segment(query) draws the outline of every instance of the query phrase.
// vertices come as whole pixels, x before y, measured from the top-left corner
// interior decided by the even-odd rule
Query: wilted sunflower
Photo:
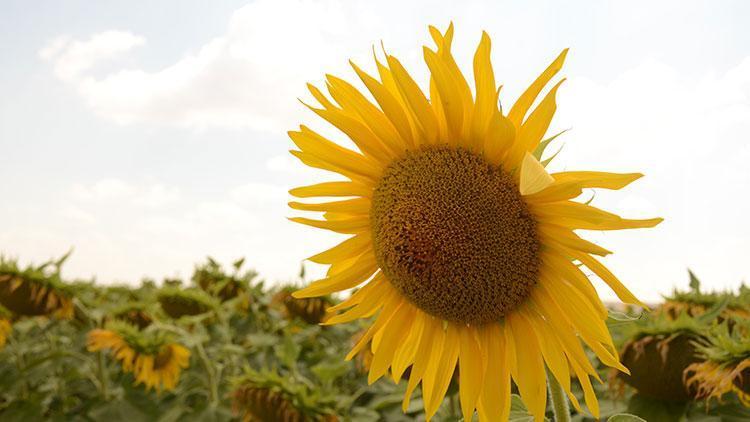
[[[252,371],[235,380],[235,388],[232,394],[232,405],[233,411],[244,422],[334,422],[338,421],[331,408],[333,403],[323,401],[301,384],[291,384],[288,378],[284,378],[274,372],[256,372]]]
[[[684,374],[685,384],[697,389],[699,396],[707,400],[720,399],[726,394],[734,392],[744,406],[750,407],[750,323],[745,320],[731,325],[726,322],[711,330],[706,338],[699,340],[695,344],[699,354],[705,361],[694,364],[688,367]]]
[[[207,293],[199,289],[182,289],[178,287],[164,287],[158,292],[157,299],[166,314],[173,318],[180,318],[184,316],[193,316],[202,314],[216,309],[218,305],[217,301]]]
[[[156,333],[139,331],[136,327],[120,321],[115,321],[108,324],[106,329],[94,329],[88,334],[87,349],[91,352],[103,350],[109,350],[113,357],[120,362],[124,373],[133,373],[136,381],[136,385],[143,383],[149,391],[153,388],[159,392],[163,389],[172,390],[176,387],[182,369],[187,368],[189,364],[190,351],[181,345],[171,342],[167,338]]]
[[[708,314],[704,314],[703,319],[690,317],[685,311],[674,318],[662,313],[653,313],[629,326],[627,330],[627,340],[622,347],[620,359],[631,372],[630,374],[612,372],[613,380],[615,376],[637,390],[641,396],[662,401],[677,402],[687,402],[695,397],[695,388],[689,388],[683,381],[683,373],[689,366],[702,360],[696,352],[694,341],[700,338],[719,313],[719,309],[714,309]]]
[[[59,267],[68,255],[55,263],[49,262],[38,267],[30,266],[24,269],[20,269],[15,261],[0,257],[0,303],[15,314],[21,316],[53,316],[64,319],[71,319],[74,314],[74,309],[71,295],[59,276]],[[47,271],[47,267],[54,263],[57,267],[56,271]]]
[[[124,321],[136,326],[141,330],[149,326],[153,321],[153,317],[149,311],[151,304],[140,302],[130,302],[113,309],[112,314],[114,319]]]
[[[726,303],[719,317],[721,321],[728,319],[737,319],[750,318],[750,307],[745,286],[740,288],[739,295],[731,291],[719,291],[705,292],[701,290],[699,280],[692,271],[688,270],[690,279],[690,290],[684,291],[675,289],[671,295],[664,297],[664,302],[655,311],[659,313],[663,313],[672,318],[676,318],[681,313],[686,313],[690,316],[700,316],[706,313],[710,309],[719,304]]]
[[[272,302],[283,307],[283,312],[287,317],[294,318],[298,318],[310,324],[319,324],[324,320],[328,308],[332,306],[332,302],[331,298],[326,296],[305,298],[295,298],[292,294],[295,288],[288,286],[278,291],[272,298]]]
[[[295,197],[349,197],[342,200],[314,204],[291,202],[292,209],[325,213],[322,220],[292,217],[292,221],[353,236],[334,248],[309,258],[314,262],[331,265],[326,277],[295,293],[296,297],[315,297],[367,284],[332,311],[348,310],[327,321],[334,324],[379,314],[370,329],[350,353],[350,358],[371,342],[374,356],[368,379],[372,382],[391,369],[395,380],[413,364],[403,408],[420,381],[428,420],[435,414],[445,394],[456,366],[460,364],[460,398],[465,419],[469,421],[476,407],[482,420],[508,419],[511,376],[532,413],[540,421],[546,406],[545,363],[578,408],[570,389],[571,370],[581,382],[589,410],[596,415],[599,409],[589,377],[598,378],[581,345],[582,339],[604,363],[624,371],[605,323],[607,312],[583,270],[583,265],[604,280],[624,302],[641,303],[597,258],[611,252],[577,236],[575,229],[610,230],[653,227],[662,219],[630,220],[574,200],[587,188],[620,189],[643,175],[637,173],[621,174],[586,171],[572,171],[548,174],[541,160],[544,149],[554,137],[544,138],[556,108],[555,95],[562,81],[555,84],[532,110],[532,104],[562,66],[567,50],[563,51],[506,112],[498,107],[498,90],[490,61],[490,37],[484,32],[474,57],[474,93],[451,55],[452,24],[444,34],[430,27],[437,49],[424,48],[424,58],[431,73],[429,99],[396,58],[387,54],[385,64],[376,59],[379,80],[351,63],[377,105],[344,80],[327,75],[327,87],[333,102],[311,84],[309,89],[322,108],[309,108],[346,134],[359,150],[344,148],[304,126],[288,134],[299,149],[290,152],[307,165],[341,174],[347,179],[291,189]]]

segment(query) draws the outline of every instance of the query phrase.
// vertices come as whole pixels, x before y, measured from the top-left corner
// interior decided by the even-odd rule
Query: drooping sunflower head
[[[149,310],[151,304],[140,302],[130,302],[117,307],[112,312],[113,318],[117,320],[121,320],[136,326],[141,330],[149,326],[154,320],[153,316]]]
[[[328,308],[333,305],[333,300],[328,296],[305,298],[295,298],[293,295],[295,288],[291,286],[284,286],[274,295],[271,302],[281,308],[284,315],[289,318],[297,318],[309,324],[318,324],[324,321]]]
[[[10,260],[0,256],[0,303],[15,314],[21,316],[53,316],[63,319],[71,319],[74,315],[74,308],[72,300],[72,292],[61,280],[59,274],[59,264],[56,271],[48,271],[51,262],[37,267],[31,265],[22,270],[14,260]]]
[[[723,395],[734,392],[744,406],[750,407],[750,322],[745,319],[735,321],[735,324],[723,323],[708,330],[707,336],[695,342],[695,346],[699,355],[704,361],[689,366],[684,374],[685,383],[697,389],[699,397],[705,398],[707,402],[713,399],[721,400]]]
[[[696,397],[696,389],[684,382],[683,374],[688,367],[702,360],[696,350],[695,341],[700,339],[713,321],[708,318],[719,314],[716,308],[711,315],[706,315],[705,319],[694,318],[683,312],[674,318],[664,313],[654,313],[637,321],[629,327],[626,335],[628,339],[621,348],[620,357],[624,365],[630,369],[630,374],[615,374],[618,378],[634,388],[643,396],[658,400],[674,402],[685,402]]]
[[[675,289],[671,295],[664,297],[664,302],[656,311],[660,313],[664,313],[671,318],[676,318],[679,314],[684,312],[691,316],[701,316],[714,307],[720,304],[724,306],[719,316],[721,320],[737,318],[750,318],[750,302],[742,290],[737,294],[731,291],[716,291],[706,292],[701,290],[699,280],[689,269],[690,283],[690,290],[687,291]]]
[[[206,263],[196,267],[192,279],[194,284],[212,295],[217,297],[223,302],[245,294],[251,281],[257,276],[257,272],[250,269],[241,274],[240,270],[245,261],[244,257],[233,263],[234,274],[228,274],[222,269],[221,265],[209,256]]]
[[[425,94],[396,57],[386,53],[384,62],[375,58],[376,77],[351,63],[368,94],[338,77],[326,75],[329,96],[310,84],[309,90],[320,106],[307,106],[346,135],[356,148],[348,149],[305,126],[288,134],[299,149],[290,151],[306,165],[340,174],[340,179],[290,190],[297,198],[338,198],[327,202],[290,202],[291,209],[322,213],[322,219],[295,217],[293,221],[351,236],[340,244],[309,259],[330,266],[326,277],[295,293],[296,297],[316,297],[364,285],[347,300],[329,309],[335,314],[326,324],[376,316],[375,322],[352,350],[350,357],[370,346],[373,356],[369,377],[372,382],[391,370],[396,380],[411,366],[403,408],[420,382],[428,420],[435,414],[445,394],[456,366],[460,366],[460,397],[465,420],[470,420],[476,408],[482,421],[507,419],[510,403],[510,381],[512,377],[531,412],[540,420],[546,406],[545,365],[569,393],[572,373],[582,385],[590,412],[598,414],[598,406],[589,378],[598,376],[585,354],[581,340],[606,364],[624,370],[604,321],[608,314],[584,271],[584,267],[603,279],[624,302],[641,304],[597,258],[611,252],[580,237],[575,230],[611,230],[652,227],[662,219],[629,220],[575,200],[588,188],[620,189],[639,178],[639,173],[620,174],[584,171],[546,172],[545,148],[558,135],[546,135],[556,109],[556,94],[562,80],[537,99],[561,68],[568,50],[563,51],[506,111],[498,107],[499,91],[490,61],[490,37],[483,33],[473,61],[474,83],[468,82],[452,55],[453,25],[444,32],[429,28],[436,47],[422,49],[430,73],[429,94]]]
[[[190,351],[183,346],[172,341],[168,335],[157,331],[141,331],[136,326],[120,321],[112,321],[107,324],[105,329],[95,329],[88,333],[87,348],[90,352],[103,350],[108,351],[120,363],[124,373],[133,373],[136,385],[144,384],[147,390],[155,389],[157,392],[174,390],[178,382],[181,371],[189,366]]]
[[[217,301],[209,294],[199,289],[184,289],[173,287],[163,287],[157,295],[157,299],[165,313],[172,318],[176,319],[185,316],[193,316],[203,314],[215,310],[218,306]]]
[[[267,371],[261,372],[249,371],[234,381],[235,386],[232,395],[232,405],[233,411],[244,422],[256,421],[263,422],[289,421],[294,422],[335,422],[339,420],[333,412],[332,403],[317,397],[304,386],[300,384],[294,384],[274,372]]]

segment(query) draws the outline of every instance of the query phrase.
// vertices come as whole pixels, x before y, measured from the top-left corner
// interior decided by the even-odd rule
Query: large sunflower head
[[[30,265],[24,269],[20,268],[16,261],[0,256],[0,303],[15,314],[21,316],[53,316],[64,319],[71,319],[74,315],[74,309],[71,289],[62,282],[59,273],[59,267],[67,256],[56,262],[49,262],[39,266]],[[49,268],[53,263],[57,269],[50,271]]]
[[[163,333],[155,331],[141,331],[136,326],[120,321],[112,321],[106,325],[106,329],[95,329],[88,333],[87,348],[91,352],[103,350],[108,350],[115,359],[120,362],[123,373],[133,373],[137,385],[143,383],[147,390],[154,389],[158,392],[165,390],[174,390],[178,382],[181,371],[189,366],[190,351],[183,346],[173,342]]]
[[[299,149],[291,152],[307,165],[340,174],[343,179],[293,189],[290,193],[298,198],[341,197],[328,202],[290,202],[291,209],[323,213],[321,219],[291,218],[300,223],[351,236],[340,244],[309,259],[330,266],[326,277],[295,293],[297,297],[321,296],[365,284],[347,300],[330,309],[338,313],[326,322],[339,323],[377,315],[371,327],[351,352],[350,358],[368,345],[374,354],[368,377],[374,382],[390,369],[397,380],[408,366],[412,366],[403,408],[420,382],[428,420],[437,412],[456,367],[460,366],[460,398],[465,420],[470,420],[476,408],[482,421],[508,419],[511,377],[534,416],[541,420],[546,404],[545,364],[578,408],[570,389],[572,374],[581,383],[589,410],[596,415],[599,409],[589,377],[598,377],[580,342],[585,343],[605,364],[624,370],[605,324],[607,313],[583,268],[603,279],[624,302],[641,304],[597,258],[611,252],[580,237],[575,230],[611,230],[652,227],[662,219],[629,220],[576,200],[586,188],[620,189],[642,176],[637,173],[620,174],[586,171],[546,172],[545,148],[555,136],[546,135],[556,109],[555,97],[562,80],[541,94],[561,68],[568,50],[564,50],[507,110],[499,108],[499,91],[490,60],[490,37],[484,33],[474,56],[474,81],[466,80],[451,53],[453,26],[444,32],[429,28],[436,47],[422,50],[430,73],[429,94],[425,94],[397,58],[386,53],[384,62],[376,58],[377,77],[351,63],[369,96],[342,79],[328,74],[326,84],[330,98],[311,84],[308,89],[320,105],[308,107],[346,135],[356,148],[343,147],[305,126],[288,134]]]

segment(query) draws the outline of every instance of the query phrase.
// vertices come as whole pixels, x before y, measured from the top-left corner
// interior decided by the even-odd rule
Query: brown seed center
[[[371,212],[374,248],[378,264],[391,283],[414,304],[426,312],[446,320],[474,324],[497,321],[527,298],[537,281],[539,268],[539,242],[536,235],[536,224],[511,176],[498,166],[491,165],[479,155],[464,149],[441,147],[431,147],[409,153],[390,164],[375,188]]]

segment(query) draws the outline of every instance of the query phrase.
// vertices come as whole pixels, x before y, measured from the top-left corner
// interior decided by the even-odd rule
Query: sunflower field
[[[291,294],[296,285],[265,284],[240,258],[227,270],[210,258],[196,267],[190,280],[143,280],[138,287],[97,285],[92,282],[63,280],[59,271],[67,257],[39,265],[23,265],[3,257],[0,269],[0,421],[64,420],[199,421],[399,421],[426,420],[419,388],[405,407],[403,403],[406,382],[390,376],[369,384],[367,374],[373,360],[367,352],[347,361],[347,355],[369,321],[330,325],[324,323],[339,299],[331,297],[296,299]],[[738,292],[704,292],[692,272],[689,290],[675,292],[649,311],[634,308],[611,310],[608,324],[630,376],[620,374],[601,364],[598,368],[599,380],[594,386],[600,407],[599,420],[700,421],[750,421],[750,289],[743,288]],[[460,377],[456,369],[446,395],[432,421],[463,421],[458,402]],[[518,395],[512,394],[510,421],[533,421]],[[589,412],[572,410],[573,421],[596,421]],[[584,401],[584,392],[573,384],[573,400]],[[305,282],[302,271],[297,285]],[[552,409],[547,409],[547,417],[552,420]],[[408,379],[409,367],[401,377]]]

